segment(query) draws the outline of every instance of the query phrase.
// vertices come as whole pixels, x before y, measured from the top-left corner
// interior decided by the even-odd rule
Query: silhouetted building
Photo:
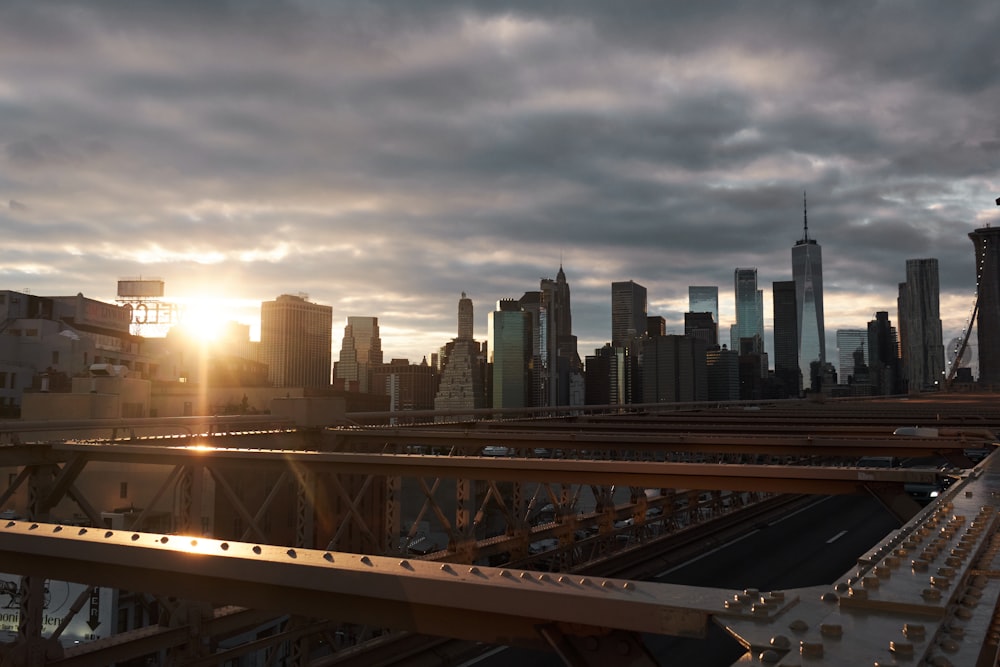
[[[666,335],[666,320],[661,316],[647,316],[646,335],[652,337]]]
[[[474,339],[474,312],[473,303],[471,299],[467,297],[466,293],[462,292],[458,307],[458,338],[464,340],[470,340]]]
[[[371,372],[383,363],[383,358],[378,321],[378,317],[368,317],[350,316],[345,327],[339,359],[335,367],[334,377],[338,385],[342,383],[345,390],[357,390],[362,393],[371,393]]]
[[[944,352],[939,303],[938,259],[924,259],[907,259],[906,264],[906,282],[899,285],[898,310],[898,322],[903,370],[908,391],[937,390],[944,379]]]
[[[875,320],[868,322],[869,372],[875,395],[892,395],[900,393],[904,390],[899,355],[899,349],[897,332],[890,322],[887,311],[880,311],[875,314]]]
[[[803,238],[792,247],[792,265],[796,294],[796,318],[798,329],[798,360],[805,385],[812,385],[812,380],[809,376],[812,361],[826,362],[821,246],[813,239],[809,238],[805,198],[804,194],[804,229]]]
[[[777,392],[787,397],[799,397],[802,387],[802,378],[798,360],[798,341],[797,310],[794,281],[774,281],[772,285],[774,353],[774,376],[780,387]]]
[[[975,246],[978,290],[978,304],[977,327],[979,366],[979,382],[988,385],[1000,384],[1000,228],[985,227],[976,230],[968,235]]]
[[[627,403],[627,389],[629,377],[628,367],[629,353],[626,347],[614,347],[607,343],[604,347],[596,349],[594,355],[587,355],[585,362],[586,366],[585,379],[585,401],[587,405],[619,405]]]
[[[332,337],[332,307],[311,303],[305,297],[286,294],[261,304],[260,361],[268,365],[268,378],[273,387],[329,387],[331,383]]]
[[[868,330],[854,329],[841,329],[836,331],[836,339],[838,351],[839,369],[839,384],[848,384],[850,380],[855,374],[858,364],[857,352],[861,353],[861,364],[867,374],[868,358]]]
[[[728,349],[724,346],[716,348],[706,351],[706,369],[708,400],[717,401],[732,401],[739,400],[740,392],[739,352]]]
[[[711,312],[688,312],[684,314],[684,334],[697,340],[702,346],[706,350],[718,345],[718,327],[713,315]]]
[[[612,283],[612,347],[628,347],[647,330],[647,292],[646,288],[630,280]]]
[[[643,403],[669,402],[686,402],[706,400],[708,395],[704,348],[692,336],[665,335],[640,339],[643,395]]]
[[[387,364],[382,364],[371,371],[372,385],[371,393],[385,395],[390,398],[390,411],[434,410],[438,376],[434,369],[428,364],[425,358],[421,364],[410,364],[407,359],[393,359]]]

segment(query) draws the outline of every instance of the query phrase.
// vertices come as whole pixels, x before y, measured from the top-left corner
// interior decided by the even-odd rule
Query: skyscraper
[[[944,377],[944,352],[939,305],[938,259],[907,259],[906,264],[906,282],[899,285],[898,309],[898,322],[904,373],[909,391],[918,391],[938,388]]]
[[[647,292],[646,288],[630,280],[621,282],[612,282],[612,347],[628,347],[645,332],[647,324]]]
[[[711,312],[714,322],[719,325],[718,290],[718,286],[689,286],[689,305],[688,312],[694,313],[707,312]]]
[[[335,368],[335,379],[344,381],[347,387],[356,386],[360,393],[369,393],[370,371],[383,363],[383,357],[377,317],[367,317],[349,316],[345,329],[338,363]]]
[[[466,293],[462,291],[458,306],[458,339],[469,340],[474,339],[474,314],[473,303],[471,299],[467,297]]]
[[[886,311],[879,311],[875,313],[875,319],[868,322],[869,373],[877,395],[891,395],[901,392],[903,382],[900,370],[898,336],[896,328],[892,326]]]
[[[1000,228],[984,227],[968,234],[975,247],[978,291],[978,312],[976,325],[978,342],[979,366],[979,382],[988,385],[1000,384]]]
[[[312,303],[303,295],[294,296],[285,294],[261,304],[261,338],[260,342],[261,362],[268,364],[268,380],[274,387],[326,387],[330,386],[332,351],[332,307]]]
[[[821,362],[819,366],[823,367],[826,363],[822,271],[822,259],[821,246],[813,239],[809,239],[805,193],[803,198],[804,228],[803,238],[795,243],[792,249],[792,264],[796,301],[796,318],[798,329],[798,360],[805,385],[809,387],[812,383],[810,366],[813,361]]]
[[[794,281],[776,281],[772,283],[774,351],[774,361],[775,377],[780,381],[786,396],[798,397],[802,387],[802,378],[798,360],[798,328],[796,323],[797,313]]]
[[[838,372],[838,384],[848,384],[849,377],[854,375],[855,369],[855,353],[860,350],[863,362],[867,367],[869,358],[868,343],[868,331],[860,329],[839,329],[836,333],[839,365]]]
[[[757,288],[757,268],[736,268],[734,274],[734,284],[736,315],[736,322],[731,329],[730,349],[740,350],[740,339],[758,337],[763,341],[763,292]]]
[[[463,293],[459,305],[458,315],[459,319],[458,331],[459,336],[444,347],[448,353],[442,360],[443,366],[437,393],[434,399],[434,410],[478,409],[486,407],[483,362],[479,344],[473,339],[471,326],[473,307],[472,301]],[[472,414],[465,416],[449,416],[440,419],[473,419]]]
[[[496,310],[488,313],[488,358],[492,371],[492,408],[516,408],[529,406],[531,402],[529,365],[532,358],[531,349],[532,336],[531,315],[523,310],[516,299],[503,299],[498,301]]]

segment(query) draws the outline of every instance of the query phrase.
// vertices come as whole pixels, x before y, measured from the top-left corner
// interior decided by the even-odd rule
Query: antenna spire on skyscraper
[[[804,226],[804,235],[803,240],[808,241],[808,225],[807,210],[806,191],[803,191],[803,204]]]

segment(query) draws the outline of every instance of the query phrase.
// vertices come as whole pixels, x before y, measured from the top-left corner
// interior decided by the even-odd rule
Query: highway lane
[[[854,566],[858,557],[900,525],[874,498],[863,496],[818,497],[812,505],[768,524],[756,527],[744,536],[654,577],[654,581],[731,589],[756,588],[762,591],[782,590],[834,582]],[[728,667],[744,653],[742,647],[720,628],[713,626],[706,640],[695,640],[661,636],[645,636],[646,644],[662,665]],[[513,664],[523,667],[555,667],[562,664],[553,654],[504,647],[465,663],[463,667],[500,667]]]

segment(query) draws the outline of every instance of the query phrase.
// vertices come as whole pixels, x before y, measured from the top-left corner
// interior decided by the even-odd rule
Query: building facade
[[[268,379],[273,387],[329,387],[331,383],[332,341],[332,307],[309,302],[305,296],[283,294],[272,301],[262,302],[261,307],[260,361],[268,365]]]
[[[772,285],[774,353],[774,365],[775,377],[780,384],[785,397],[799,397],[802,387],[802,377],[798,359],[798,335],[795,281],[774,281]]]
[[[940,300],[938,260],[933,258],[920,259],[907,259],[906,264],[906,282],[899,285],[897,324],[899,328],[901,354],[908,391],[938,390],[944,379],[944,353],[942,327],[940,316]]]
[[[730,340],[730,349],[740,350],[740,339],[758,337],[762,339],[764,335],[763,320],[763,294],[757,285],[757,268],[737,268],[734,272],[734,285],[736,316],[736,323],[731,327]]]
[[[612,347],[628,347],[645,333],[647,325],[647,292],[646,288],[630,280],[621,282],[612,282]]]
[[[804,229],[803,236],[792,248],[792,266],[796,300],[796,319],[798,330],[798,360],[802,374],[804,384],[811,385],[810,371],[812,362],[819,361],[822,368],[826,361],[821,245],[809,237],[807,216],[804,197]]]
[[[688,290],[689,294],[689,303],[688,312],[696,313],[705,312],[710,312],[717,326],[719,322],[718,293],[718,286],[689,286]]]
[[[1000,384],[1000,227],[984,227],[970,233],[969,237],[974,244],[976,260],[978,313],[976,321],[979,363],[979,382],[988,385]]]
[[[516,299],[503,299],[498,301],[496,310],[488,313],[488,361],[492,374],[492,408],[518,408],[527,407],[532,404],[530,372],[532,333],[531,315],[523,310]]]
[[[383,363],[383,354],[377,317],[349,316],[345,328],[338,362],[335,367],[335,379],[338,384],[343,383],[345,389],[367,393],[371,393],[371,372]]]
[[[839,372],[838,379],[840,384],[848,384],[850,379],[855,375],[855,370],[857,366],[857,352],[861,354],[861,366],[867,367],[869,362],[868,341],[868,330],[856,329],[841,329],[836,331],[836,341],[838,350]]]

